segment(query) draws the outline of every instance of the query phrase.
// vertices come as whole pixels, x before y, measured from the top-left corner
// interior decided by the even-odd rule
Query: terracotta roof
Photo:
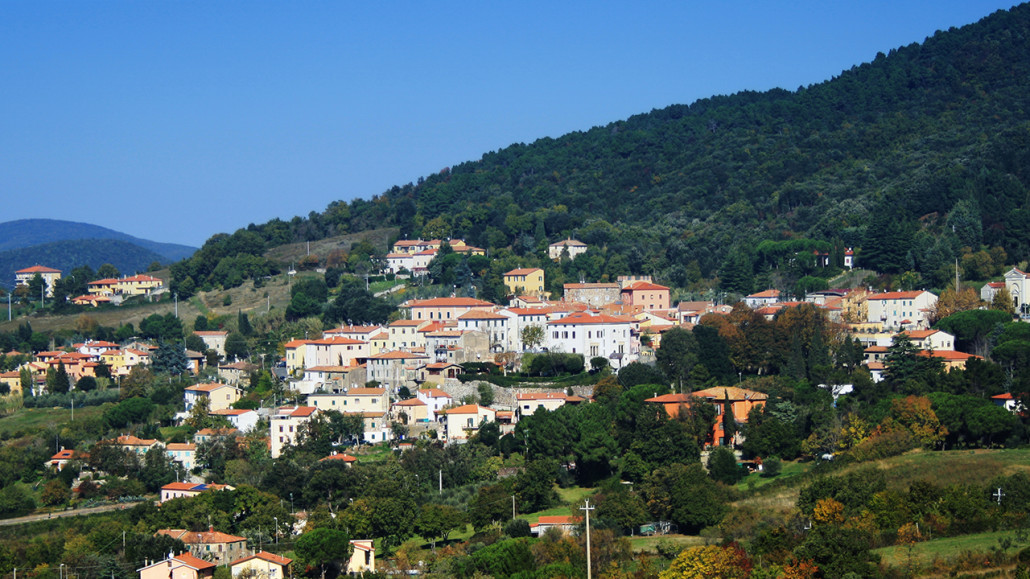
[[[737,387],[730,386],[728,387],[719,386],[693,392],[694,396],[709,398],[717,400],[724,400],[727,396],[732,401],[755,400],[768,400],[768,395],[763,393]]]
[[[36,265],[31,267],[15,271],[17,274],[32,273],[62,273],[62,271],[44,266]]]
[[[168,443],[165,448],[170,451],[177,451],[175,450],[184,451],[189,450],[196,451],[196,444],[190,443]]]
[[[275,554],[263,551],[261,551],[253,555],[239,559],[230,563],[230,567],[243,563],[252,559],[258,559],[273,563],[278,565],[285,566],[289,565],[293,560]]]
[[[916,339],[923,339],[932,335],[939,332],[939,330],[931,329],[926,330],[907,330],[904,332],[902,332],[911,338]]]
[[[324,338],[318,340],[308,341],[309,344],[325,346],[340,345],[355,345],[366,344],[367,342],[341,336],[332,336],[334,337]]]
[[[337,453],[320,459],[320,461],[336,460],[346,462],[346,463],[355,462],[358,460],[356,457],[343,453]]]
[[[568,396],[563,392],[538,392],[536,393],[522,393],[516,394],[516,399],[521,400],[544,400],[548,399],[557,400],[566,400]]]
[[[868,353],[884,353],[888,351],[888,348],[884,346],[868,346],[864,351]]]
[[[292,340],[284,344],[284,348],[288,349],[292,349],[300,347],[312,342],[312,340],[307,340],[295,339],[297,340]]]
[[[927,292],[923,291],[905,291],[901,292],[885,292],[871,295],[866,298],[869,300],[886,300],[909,299],[913,299]]]
[[[245,542],[246,538],[215,531],[211,528],[207,531],[197,532],[193,532],[177,529],[165,529],[157,531],[157,534],[162,534],[177,538],[187,545],[194,544],[228,543]]]
[[[152,446],[159,442],[155,439],[141,439],[131,435],[123,435],[116,438],[115,441],[118,444],[128,446]]]
[[[583,519],[580,517],[565,515],[543,515],[537,520],[537,524],[578,524]]]
[[[931,357],[940,358],[947,361],[963,361],[972,358],[982,359],[982,357],[962,352],[951,350],[919,350],[918,355],[925,357]]]
[[[623,324],[630,323],[629,319],[601,314],[592,314],[584,312],[574,312],[560,319],[548,322],[549,325],[560,325],[609,324]]]
[[[474,404],[468,404],[449,409],[439,411],[442,414],[478,414],[480,410],[486,410],[493,413],[496,411],[488,407],[484,407]]]
[[[70,460],[74,454],[74,450],[70,449],[64,449],[55,454],[51,458],[51,460]]]
[[[427,396],[435,398],[440,397],[450,398],[452,397],[442,390],[437,388],[424,388],[417,391],[418,393],[422,393]]]
[[[196,487],[204,485],[198,483],[180,482],[173,482],[165,485],[161,487],[161,490],[178,491],[185,491],[192,490]]]
[[[423,300],[414,300],[408,303],[409,307],[493,307],[493,303],[472,298],[444,297],[442,298],[435,298]]]
[[[657,291],[671,289],[668,287],[648,282],[639,281],[629,284],[623,288],[623,292],[629,290],[631,291],[652,290]]]
[[[217,383],[202,383],[194,385],[184,388],[188,391],[203,392],[209,393],[222,388],[230,388],[234,389],[236,388],[227,384]]]
[[[779,298],[781,291],[773,289],[764,290],[764,291],[753,294],[746,296],[749,298]]]
[[[570,246],[585,247],[587,244],[577,240],[573,239],[569,239],[549,244],[549,247]]]
[[[405,407],[426,406],[425,402],[422,401],[416,398],[412,398],[404,400],[393,403],[393,406],[401,407]]]
[[[200,336],[227,336],[228,331],[220,331],[212,330],[210,331],[194,331],[194,334]]]
[[[514,276],[529,275],[535,272],[543,272],[543,270],[538,268],[522,268],[518,269],[515,269],[503,274],[505,276]]]

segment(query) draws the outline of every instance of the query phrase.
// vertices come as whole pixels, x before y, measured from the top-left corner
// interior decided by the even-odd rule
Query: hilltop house
[[[62,274],[61,270],[39,265],[36,265],[31,267],[15,271],[16,282],[16,286],[23,286],[27,287],[34,277],[38,274],[44,283],[46,296],[52,298],[55,282],[61,278]]]
[[[544,293],[545,281],[544,270],[537,268],[523,268],[511,270],[503,274],[503,283],[508,289],[510,295],[530,294],[531,295],[540,295]]]

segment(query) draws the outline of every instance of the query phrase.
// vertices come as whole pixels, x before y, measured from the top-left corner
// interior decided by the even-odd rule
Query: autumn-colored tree
[[[867,421],[854,413],[849,413],[844,417],[838,440],[838,445],[841,450],[849,450],[858,444],[869,436],[870,427]]]
[[[967,287],[957,292],[952,288],[944,290],[939,297],[930,315],[930,323],[933,324],[957,312],[978,309],[983,305],[983,301],[979,298],[979,294],[973,287]]]
[[[780,579],[811,579],[815,577],[820,570],[811,559],[797,559],[793,557],[788,563],[784,565]]]
[[[712,545],[689,548],[680,553],[672,563],[668,569],[659,575],[660,579],[708,579],[712,578],[731,579],[743,579],[750,575],[752,563],[744,550],[734,543],[723,547]]]
[[[831,524],[838,525],[844,522],[844,505],[838,501],[832,498],[824,498],[817,501],[813,511],[813,522],[816,524]]]
[[[889,431],[899,427],[910,431],[922,445],[928,448],[932,448],[938,445],[948,433],[947,428],[942,425],[932,408],[930,400],[925,397],[910,396],[893,400],[891,406],[891,411],[878,428],[879,431]]]
[[[1013,298],[1007,288],[1003,287],[996,292],[991,303],[991,309],[999,310],[1013,315],[1016,313]]]

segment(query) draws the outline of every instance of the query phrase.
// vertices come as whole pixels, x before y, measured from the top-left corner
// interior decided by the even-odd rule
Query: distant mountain
[[[103,227],[85,223],[48,219],[25,219],[0,223],[0,252],[25,248],[55,242],[75,240],[115,240],[127,242],[154,253],[159,256],[156,260],[165,263],[181,260],[193,254],[197,248],[176,244],[164,243],[143,239]],[[113,263],[116,258],[112,257],[106,263]],[[110,245],[96,247],[116,247]],[[80,265],[86,262],[75,264]]]
[[[13,284],[17,270],[39,264],[62,270],[66,274],[76,267],[87,265],[95,270],[105,263],[113,264],[123,275],[131,275],[138,272],[145,272],[153,262],[167,262],[166,257],[127,241],[111,239],[86,239],[59,241],[0,252],[0,281],[7,286]]]

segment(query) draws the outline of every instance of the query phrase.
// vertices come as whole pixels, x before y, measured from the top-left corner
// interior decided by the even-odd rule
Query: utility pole
[[[1001,487],[998,487],[996,491],[993,495],[996,499],[999,506],[1000,506],[1002,498],[1003,498],[1004,494]]]
[[[587,569],[587,579],[592,579],[591,556],[590,529],[590,511],[596,508],[589,505],[589,499],[585,499],[585,506],[579,509],[585,511],[586,537],[586,547]]]
[[[439,469],[438,473],[439,479],[439,494],[443,495],[442,494],[442,469]]]
[[[175,314],[175,317],[178,318],[177,294],[177,292],[173,294],[175,307],[174,305]]]
[[[513,521],[516,517],[516,510],[515,495],[512,495],[512,519]]]

